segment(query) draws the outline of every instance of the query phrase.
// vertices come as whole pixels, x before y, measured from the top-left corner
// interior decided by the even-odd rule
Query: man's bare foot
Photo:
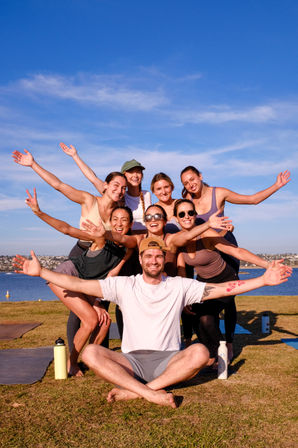
[[[122,401],[130,400],[134,399],[141,398],[140,396],[133,392],[125,389],[115,388],[114,388],[108,393],[107,397],[107,401],[110,403],[117,401]]]
[[[151,391],[154,393],[149,395],[151,396],[146,399],[151,402],[164,406],[169,406],[173,408],[177,408],[177,404],[176,404],[174,395],[163,390],[160,390],[156,391]]]

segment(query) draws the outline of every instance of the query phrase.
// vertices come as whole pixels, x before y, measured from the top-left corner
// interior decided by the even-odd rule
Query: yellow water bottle
[[[55,379],[66,379],[67,377],[67,370],[66,351],[66,347],[63,339],[62,338],[58,338],[55,342],[54,351],[54,365]]]

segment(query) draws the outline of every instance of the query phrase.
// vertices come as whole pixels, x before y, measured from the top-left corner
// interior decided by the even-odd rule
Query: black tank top
[[[118,265],[125,255],[126,251],[126,247],[121,247],[117,245],[113,242],[108,240],[103,248],[97,252],[94,256],[87,250],[78,257],[74,258],[70,258],[74,264],[79,274],[79,277],[85,279],[104,279],[112,269]]]

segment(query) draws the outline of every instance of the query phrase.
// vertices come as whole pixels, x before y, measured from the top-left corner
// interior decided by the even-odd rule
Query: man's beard
[[[149,277],[154,279],[159,278],[160,274],[163,272],[163,268],[161,266],[159,270],[154,273],[150,272],[145,268],[143,266],[143,272]]]

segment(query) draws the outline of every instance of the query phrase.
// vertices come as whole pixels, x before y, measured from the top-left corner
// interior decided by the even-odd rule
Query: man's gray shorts
[[[121,353],[130,363],[132,365],[135,376],[138,380],[144,380],[145,382],[149,382],[162,374],[166,368],[171,358],[175,355],[180,352],[179,350],[175,351],[164,351],[142,350],[138,350],[127,353]]]

